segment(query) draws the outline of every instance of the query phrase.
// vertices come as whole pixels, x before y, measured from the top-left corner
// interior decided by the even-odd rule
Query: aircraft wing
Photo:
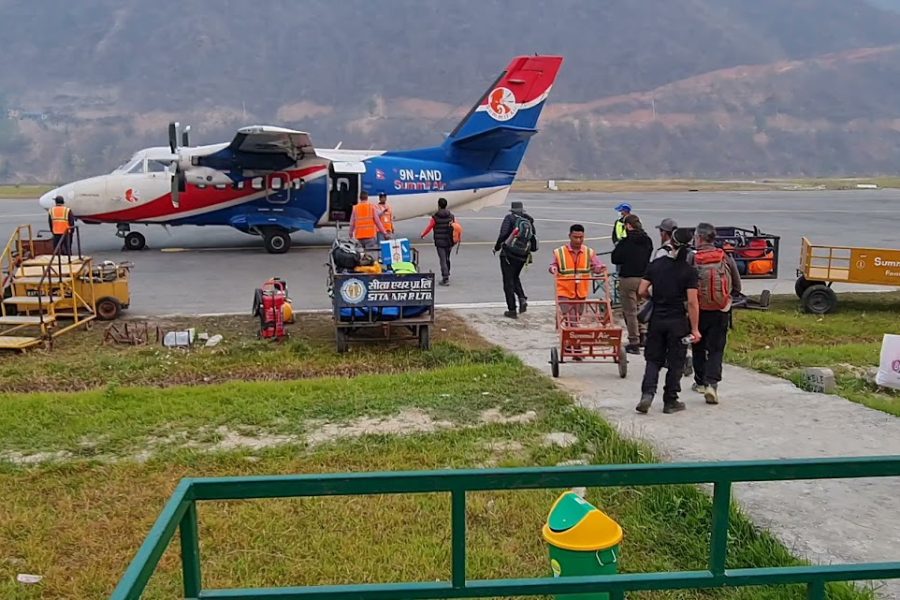
[[[250,126],[239,129],[230,143],[211,154],[195,155],[191,161],[193,166],[203,166],[234,173],[278,171],[284,169],[308,159],[317,159],[316,152],[308,133],[274,126]]]
[[[237,154],[287,155],[296,162],[307,156],[315,156],[315,151],[308,133],[284,128],[269,126],[250,126],[239,129],[228,147]]]

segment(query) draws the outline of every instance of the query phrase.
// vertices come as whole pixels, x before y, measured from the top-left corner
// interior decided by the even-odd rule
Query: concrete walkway
[[[562,364],[558,384],[575,393],[580,405],[597,411],[626,436],[647,440],[665,459],[675,461],[707,461],[883,455],[900,455],[900,418],[872,410],[837,396],[804,392],[787,381],[726,364],[718,406],[707,406],[701,396],[689,390],[691,379],[683,379],[682,397],[689,409],[674,415],[662,414],[662,380],[651,413],[643,416],[633,411],[640,394],[643,357],[631,355],[627,379],[619,379],[615,364]],[[773,531],[792,552],[818,564],[900,561],[900,478],[737,484],[733,492],[743,509],[759,525]],[[525,363],[549,374],[549,349],[558,343],[551,308],[537,307],[514,321],[502,317],[502,311],[459,310],[481,335],[517,354]],[[900,581],[894,581],[879,588],[881,598],[900,598]]]

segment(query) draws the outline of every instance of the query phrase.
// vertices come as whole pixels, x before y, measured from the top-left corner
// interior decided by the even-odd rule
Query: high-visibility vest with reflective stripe
[[[355,217],[355,238],[358,240],[375,238],[377,234],[377,228],[375,220],[375,207],[367,201],[363,201],[354,206]]]
[[[592,262],[595,252],[587,246],[582,246],[581,251],[575,256],[567,244],[556,249],[554,253],[558,267],[558,272],[556,278],[557,296],[576,299],[585,299],[588,295],[591,283],[590,276],[592,269]]]
[[[615,238],[615,242],[620,241],[625,238],[627,234],[627,230],[625,226],[624,221],[620,220],[616,220],[614,228]]]
[[[393,219],[392,208],[386,203],[384,204],[378,204],[378,210],[380,219],[387,233],[393,233]]]
[[[67,233],[70,227],[69,220],[70,210],[68,207],[61,205],[56,205],[50,209],[50,212],[52,224],[52,233],[56,235],[61,235]]]

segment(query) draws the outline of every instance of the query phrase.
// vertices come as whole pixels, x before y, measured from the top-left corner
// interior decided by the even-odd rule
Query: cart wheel
[[[807,280],[803,275],[800,275],[795,282],[795,287],[794,285],[795,293],[798,298],[802,298],[804,292],[813,285],[816,285],[820,282],[811,281]]]
[[[431,349],[430,333],[430,326],[426,325],[419,326],[418,335],[418,344],[420,349],[426,351]]]
[[[346,353],[349,348],[347,333],[344,329],[340,328],[335,329],[336,349],[338,353]]]
[[[121,305],[115,298],[105,297],[99,300],[96,304],[96,315],[102,320],[107,321],[116,319],[119,315],[121,311]]]
[[[618,370],[620,378],[627,378],[628,362],[628,357],[624,344],[619,346],[618,366]]]
[[[554,378],[559,378],[559,356],[558,349],[554,347],[550,350],[550,355],[551,373]]]
[[[804,291],[801,298],[801,302],[806,312],[817,314],[825,314],[830,312],[837,306],[837,297],[834,291],[825,285],[821,284],[815,284]]]

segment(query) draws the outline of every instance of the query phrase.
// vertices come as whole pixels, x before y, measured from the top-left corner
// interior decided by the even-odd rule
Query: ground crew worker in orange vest
[[[67,255],[71,253],[71,232],[75,224],[75,220],[71,210],[64,205],[64,200],[62,196],[55,196],[55,206],[50,209],[48,213],[48,220],[53,237],[54,243],[54,248],[60,247],[60,253]]]
[[[375,250],[379,248],[378,237],[379,232],[386,239],[390,239],[390,234],[386,232],[383,222],[376,216],[376,207],[369,202],[369,197],[367,191],[361,191],[359,201],[353,208],[349,225],[349,236],[359,241],[365,250]]]
[[[580,224],[574,224],[570,227],[569,238],[569,243],[554,250],[552,263],[549,270],[556,278],[556,295],[561,308],[567,319],[577,323],[578,318],[584,309],[584,305],[581,301],[586,300],[592,289],[591,275],[605,273],[606,267],[594,250],[584,245],[584,227]]]
[[[387,194],[383,191],[379,193],[379,201],[375,208],[377,217],[381,222],[386,233],[393,234],[394,230],[393,215],[392,207],[387,202]],[[378,240],[379,242],[384,239],[383,235],[379,231]]]

